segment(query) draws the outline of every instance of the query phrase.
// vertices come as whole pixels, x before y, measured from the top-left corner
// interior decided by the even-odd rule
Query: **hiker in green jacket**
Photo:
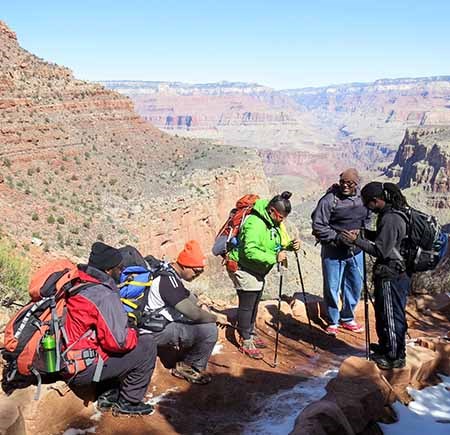
[[[252,212],[246,219],[239,233],[239,242],[237,247],[229,253],[229,259],[236,262],[236,270],[229,273],[238,294],[239,302],[237,317],[237,326],[241,339],[239,350],[245,355],[255,359],[262,359],[263,356],[259,349],[267,347],[254,331],[258,308],[265,282],[265,277],[275,264],[285,262],[287,257],[286,250],[298,250],[300,246],[300,240],[290,240],[285,229],[283,222],[291,211],[290,192],[285,192],[268,200],[260,199],[255,202]]]

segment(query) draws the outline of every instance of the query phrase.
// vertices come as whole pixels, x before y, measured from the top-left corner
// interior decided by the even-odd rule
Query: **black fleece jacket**
[[[407,228],[405,219],[394,211],[390,205],[386,205],[378,216],[376,232],[373,242],[366,239],[359,238],[355,241],[355,245],[372,256],[377,258],[376,263],[390,265],[393,261],[397,262],[401,261],[400,251],[401,243],[405,238],[407,234]]]

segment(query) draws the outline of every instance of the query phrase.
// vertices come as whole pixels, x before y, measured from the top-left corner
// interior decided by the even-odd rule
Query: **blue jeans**
[[[326,305],[330,324],[336,325],[340,322],[348,322],[354,320],[354,310],[360,298],[363,282],[363,253],[359,252],[353,256],[343,255],[327,255],[327,246],[322,246],[322,262],[323,280],[324,298]],[[342,305],[341,310],[339,310],[339,295],[342,300]]]

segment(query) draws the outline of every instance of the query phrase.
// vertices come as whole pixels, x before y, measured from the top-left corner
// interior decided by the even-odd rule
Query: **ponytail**
[[[271,199],[268,205],[269,208],[272,207],[276,209],[278,211],[285,214],[286,216],[291,212],[292,208],[292,207],[290,200],[291,195],[292,197],[292,192],[285,191],[278,195],[277,195]]]
[[[401,210],[409,206],[405,197],[402,193],[400,189],[396,184],[390,183],[383,183],[382,188],[383,186],[383,192],[384,198],[387,203],[391,204],[393,208]]]

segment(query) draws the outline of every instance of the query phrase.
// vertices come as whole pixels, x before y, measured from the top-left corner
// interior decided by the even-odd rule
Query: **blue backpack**
[[[127,266],[122,272],[120,277],[119,290],[122,304],[125,311],[138,327],[140,326],[149,292],[153,281],[156,277],[165,274],[170,274],[170,266],[166,262],[154,259],[154,261],[149,262],[148,267],[140,266]]]

